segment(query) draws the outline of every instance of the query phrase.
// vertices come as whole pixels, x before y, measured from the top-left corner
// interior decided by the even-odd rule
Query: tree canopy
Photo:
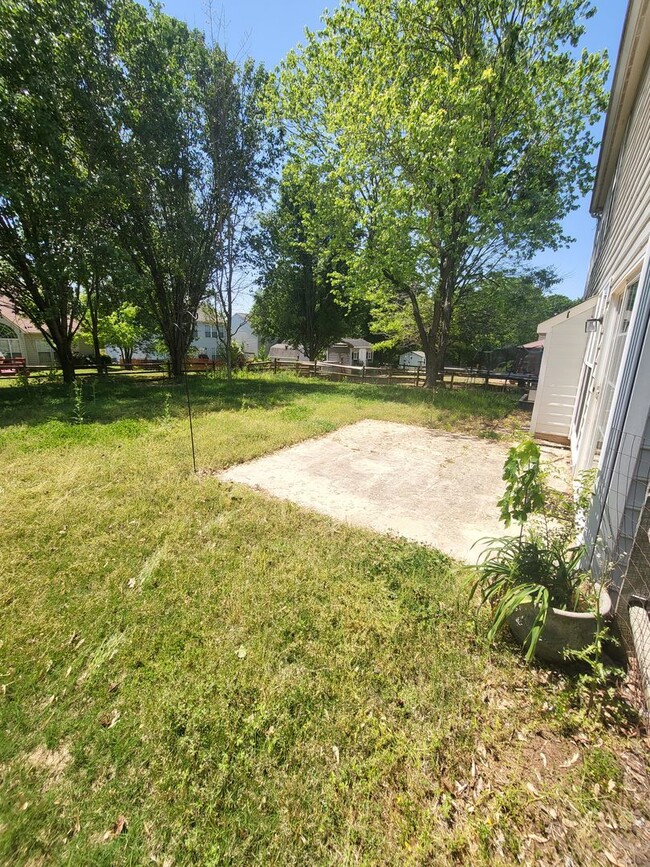
[[[601,55],[575,51],[593,7],[585,0],[480,0],[467,4],[451,0],[345,0],[338,9],[325,17],[322,31],[308,34],[306,45],[289,55],[281,69],[276,106],[298,159],[331,166],[331,174],[354,207],[363,238],[349,264],[359,291],[373,302],[379,328],[389,333],[392,322],[409,310],[427,358],[427,383],[433,385],[438,368],[444,363],[454,305],[498,267],[568,242],[560,223],[591,185],[592,169],[589,158],[595,144],[589,128],[603,110],[607,60]]]
[[[82,0],[45,0],[36,4],[18,0],[6,0],[0,8],[0,267],[2,287],[15,306],[36,325],[56,352],[66,380],[74,378],[72,343],[83,314],[81,292],[98,239],[93,230],[99,213],[106,208],[114,180],[110,151],[115,142],[108,114],[113,85],[111,69],[103,60],[108,53],[114,21],[109,3]]]
[[[318,166],[289,161],[285,167],[277,208],[262,219],[262,230],[256,242],[260,267],[260,281],[251,314],[251,324],[263,338],[286,341],[303,351],[309,359],[315,360],[327,346],[341,338],[352,324],[354,316],[353,305],[346,296],[342,280],[346,270],[346,251],[353,243],[354,227],[345,221],[349,211],[338,202],[335,185],[323,179]]]
[[[514,276],[502,273],[494,273],[479,286],[462,296],[455,308],[451,323],[449,341],[449,355],[453,363],[473,366],[477,365],[481,352],[512,346],[518,346],[535,340],[539,323],[573,306],[576,302],[561,294],[555,294],[550,291],[559,281],[555,274],[546,270],[538,270],[524,275]]]
[[[277,139],[267,124],[261,101],[267,74],[251,61],[239,66],[218,45],[208,45],[203,33],[153,7],[148,9],[134,0],[8,0],[0,6],[0,270],[4,289],[19,311],[31,319],[55,349],[67,381],[75,378],[71,343],[87,311],[97,354],[100,296],[146,304],[168,349],[172,373],[179,374],[192,337],[197,310],[232,255],[232,225],[241,226],[243,209],[263,197],[273,165],[271,143]],[[113,291],[124,273],[124,254],[138,273],[138,298],[125,299]]]

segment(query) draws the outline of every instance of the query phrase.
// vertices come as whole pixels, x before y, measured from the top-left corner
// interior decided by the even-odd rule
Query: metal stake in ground
[[[196,475],[197,470],[193,429],[192,413],[187,371],[187,360],[184,366],[184,377],[187,405],[192,453],[193,471]]]
[[[190,435],[192,454],[193,471],[195,475],[197,471],[193,425],[191,403],[187,371],[187,355],[186,353],[183,369],[189,423]],[[187,310],[188,315],[194,320],[198,319],[198,315],[194,316]],[[179,328],[177,321],[174,327]]]

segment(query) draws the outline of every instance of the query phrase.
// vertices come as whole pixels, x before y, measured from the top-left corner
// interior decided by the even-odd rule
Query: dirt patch
[[[53,750],[49,750],[43,745],[38,745],[26,758],[25,763],[27,767],[40,773],[45,777],[44,788],[48,789],[57,784],[61,779],[67,767],[73,760],[67,745],[63,745],[57,749]]]
[[[509,444],[463,435],[443,433],[415,426],[367,420],[346,427],[324,437],[304,442],[260,459],[230,469],[218,475],[222,480],[242,483],[354,525],[392,534],[435,547],[449,555],[467,562],[475,562],[480,551],[479,539],[503,534],[496,503],[503,491],[502,471]],[[566,455],[559,450],[554,456],[561,465]]]

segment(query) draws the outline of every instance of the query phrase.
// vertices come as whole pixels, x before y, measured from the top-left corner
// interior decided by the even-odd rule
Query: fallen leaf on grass
[[[571,758],[566,761],[562,763],[561,767],[568,768],[575,764],[579,760],[580,756],[579,750]]]
[[[619,860],[612,854],[605,850],[603,852],[608,862],[616,867],[629,867],[626,863]]]
[[[243,659],[246,657],[247,653],[246,648],[242,645],[237,649],[236,654],[239,659]]]
[[[106,842],[114,838],[127,831],[127,821],[125,816],[120,815],[112,828],[105,832],[103,836],[103,841]]]
[[[121,714],[116,708],[111,713],[107,713],[99,717],[99,721],[103,728],[111,728],[119,721]]]
[[[80,832],[81,828],[79,817],[78,816],[75,820],[73,825],[71,826],[66,835],[66,841],[71,840],[74,836]]]
[[[527,838],[541,844],[548,842],[548,838],[542,836],[535,833],[528,833]]]

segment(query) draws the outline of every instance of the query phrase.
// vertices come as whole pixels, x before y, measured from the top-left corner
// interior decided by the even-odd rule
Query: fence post
[[[362,381],[365,380],[365,375],[366,367],[365,360],[362,364],[362,372],[361,377]]]
[[[277,361],[278,361],[277,357],[274,357],[273,362],[273,372],[274,374],[277,373]]]
[[[416,377],[415,388],[419,387],[420,365],[419,367],[419,364],[416,368]]]
[[[314,375],[316,378],[318,374],[317,369],[318,362],[316,358],[314,361]]]

